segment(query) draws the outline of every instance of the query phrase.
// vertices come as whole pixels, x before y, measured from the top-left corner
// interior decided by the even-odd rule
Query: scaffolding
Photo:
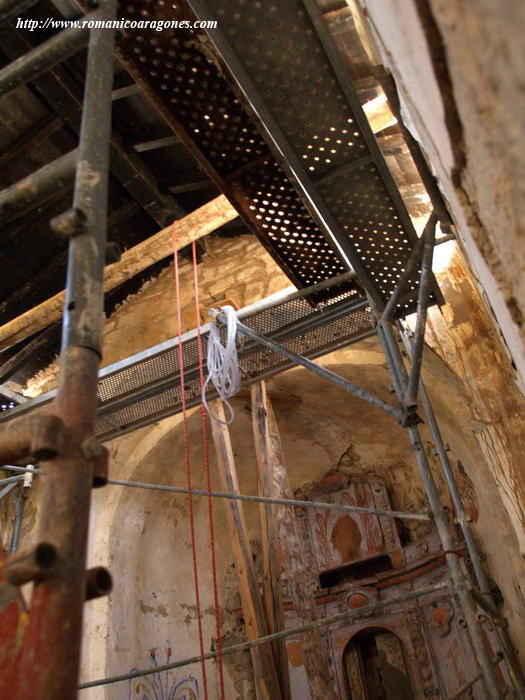
[[[427,307],[442,300],[431,270],[437,220],[450,233],[451,220],[421,154],[416,159],[434,207],[422,237],[418,239],[314,1],[304,0],[299,21],[315,28],[315,41],[325,49],[319,71],[333,70],[362,149],[351,157],[311,179],[301,162],[283,112],[269,110],[261,91],[256,62],[242,64],[243,42],[254,40],[233,29],[227,37],[220,29],[208,33],[208,40],[245,101],[245,107],[259,125],[270,150],[299,194],[301,205],[319,228],[309,230],[313,241],[323,237],[325,258],[324,279],[303,270],[290,246],[282,248],[254,218],[230,183],[226,189],[271,252],[301,290],[264,300],[238,314],[238,329],[248,340],[241,362],[253,355],[255,365],[243,371],[245,385],[298,364],[385,412],[407,432],[429,502],[430,513],[412,513],[191,489],[192,495],[306,508],[323,508],[432,521],[438,529],[451,580],[369,606],[221,649],[223,655],[269,643],[308,630],[365,615],[401,601],[450,587],[460,606],[473,643],[480,672],[455,693],[461,693],[482,677],[491,699],[505,697],[495,667],[504,660],[517,698],[525,698],[525,683],[504,621],[495,602],[463,506],[440,430],[421,376]],[[44,466],[29,471],[43,477],[44,495],[38,543],[29,551],[13,552],[3,565],[4,579],[14,586],[34,581],[29,621],[11,685],[15,698],[73,698],[77,692],[82,613],[84,600],[110,592],[110,573],[100,567],[85,572],[85,559],[91,487],[109,485],[188,493],[186,488],[107,479],[107,452],[100,442],[179,411],[182,396],[171,394],[180,376],[170,360],[183,342],[185,365],[194,363],[194,331],[105,370],[96,383],[101,352],[102,313],[114,29],[66,30],[0,72],[0,94],[5,94],[90,43],[79,148],[0,194],[0,211],[9,213],[43,197],[74,174],[75,184],[73,207],[53,223],[55,229],[70,238],[59,390],[46,398],[26,403],[0,417],[0,462],[7,464],[28,456]],[[375,201],[383,219],[392,208],[403,265],[394,269],[384,244],[378,261],[349,238],[337,211],[338,188],[351,186],[358,178],[375,188]],[[388,402],[312,361],[316,356],[376,334],[387,361],[397,401]],[[419,433],[420,408],[424,413],[474,572],[475,584],[466,573]],[[214,651],[193,658],[81,684],[80,689],[108,684],[218,657]],[[501,647],[493,657],[477,618],[479,609],[491,619]],[[188,0],[187,6],[198,19],[211,20],[225,3],[215,0],[212,10],[201,0]],[[115,18],[115,0],[104,0],[90,16],[105,20]],[[199,404],[197,371],[188,380],[188,405]],[[329,328],[332,337],[311,347],[309,332]],[[0,498],[10,493],[23,477],[23,473],[4,480]],[[122,420],[123,413],[142,402],[144,411],[133,420]],[[403,317],[416,310],[415,332],[408,331]],[[145,368],[162,359],[160,376],[146,373]],[[283,12],[297,13],[297,2],[283,3]],[[376,231],[368,239],[379,241],[384,232]],[[146,402],[165,394],[165,403]],[[10,470],[26,472],[26,467],[7,466]],[[209,169],[217,179],[217,163]],[[400,344],[409,360],[407,367]]]
[[[114,31],[97,22],[98,29],[68,28],[0,71],[0,94],[5,95],[50,69],[54,65],[88,45],[87,67],[80,136],[78,148],[3,191],[0,197],[0,209],[5,218],[44,198],[74,176],[73,207],[54,222],[54,226],[70,239],[66,299],[64,311],[59,391],[49,413],[23,416],[7,424],[0,434],[0,463],[8,463],[30,455],[33,460],[46,463],[46,473],[37,544],[30,550],[19,551],[6,558],[2,575],[13,587],[34,581],[30,611],[22,646],[4,661],[2,679],[6,692],[17,698],[71,698],[76,695],[84,601],[98,588],[99,596],[110,589],[110,574],[100,568],[85,572],[85,564],[91,488],[105,481],[108,452],[93,438],[97,399],[97,376],[100,362],[103,313],[103,281],[106,252],[107,195],[113,69]],[[115,19],[116,0],[105,0],[88,18],[107,21]],[[20,3],[10,3],[10,14],[22,11]]]

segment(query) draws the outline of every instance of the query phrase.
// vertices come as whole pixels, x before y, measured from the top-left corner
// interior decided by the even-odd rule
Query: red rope
[[[208,693],[206,672],[204,656],[204,646],[199,588],[198,563],[197,562],[193,505],[191,467],[189,449],[189,435],[187,418],[182,339],[182,324],[181,301],[178,260],[176,241],[176,222],[173,222],[173,237],[174,276],[176,300],[176,310],[178,330],[178,355],[183,423],[184,445],[184,461],[187,480],[190,529],[192,552],[192,557],[199,641],[204,692],[205,700],[208,700]]]
[[[223,670],[220,611],[218,595],[217,574],[215,544],[215,535],[213,517],[213,507],[211,493],[211,482],[209,458],[209,448],[207,418],[206,409],[201,405],[200,411],[202,427],[202,434],[205,472],[208,495],[208,515],[210,539],[212,577],[216,630],[216,647],[220,694],[221,700],[225,698]],[[204,368],[202,342],[200,323],[200,308],[197,266],[196,245],[195,240],[192,244],[193,277],[197,336],[197,341],[199,372],[199,384],[201,394],[204,386]]]

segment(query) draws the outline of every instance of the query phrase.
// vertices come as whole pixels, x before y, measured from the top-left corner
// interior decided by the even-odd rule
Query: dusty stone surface
[[[493,310],[516,367],[517,379],[523,392],[525,384],[525,365],[523,312],[525,255],[524,237],[525,203],[524,175],[525,165],[525,90],[523,79],[525,64],[522,29],[525,19],[525,5],[519,0],[469,2],[465,0],[359,0],[366,13],[384,63],[393,72],[404,106],[404,119],[419,140],[436,175],[456,224],[460,241],[479,286]]]
[[[470,414],[470,429],[484,458],[476,471],[485,473],[490,481],[478,486],[494,502],[492,490],[497,490],[511,528],[506,527],[503,541],[513,554],[509,560],[510,569],[501,577],[509,591],[514,589],[517,602],[525,605],[524,568],[525,550],[525,471],[523,465],[523,455],[525,451],[525,401],[514,381],[515,372],[510,360],[504,351],[498,331],[491,319],[460,254],[456,251],[447,269],[437,276],[448,303],[441,312],[436,309],[430,309],[427,340],[456,376],[466,397],[466,405]],[[496,554],[496,541],[501,534],[488,529],[485,550],[493,549]],[[494,562],[491,570],[498,577],[498,565]],[[475,482],[480,475],[469,474]]]
[[[206,310],[217,302],[232,298],[240,308],[290,286],[289,281],[253,235],[246,235],[234,239],[214,238],[205,239],[207,252],[198,268],[202,323],[207,323]],[[103,353],[102,366],[104,367],[175,336],[178,331],[175,310],[175,293],[172,265],[157,277],[146,282],[138,293],[128,298],[105,322],[103,338]],[[182,333],[196,326],[193,290],[193,274],[191,264],[179,258],[182,305]],[[58,362],[54,362],[29,382],[25,393],[29,396],[38,395],[55,387],[58,374]]]
[[[525,290],[525,186],[525,148],[523,139],[525,132],[525,53],[523,49],[523,27],[525,23],[525,4],[516,0],[504,0],[495,4],[489,0],[472,3],[465,0],[431,0],[431,6],[445,44],[456,104],[462,124],[466,158],[462,181],[466,195],[482,225],[473,229],[475,241],[498,283],[514,321],[519,327],[523,326]]]

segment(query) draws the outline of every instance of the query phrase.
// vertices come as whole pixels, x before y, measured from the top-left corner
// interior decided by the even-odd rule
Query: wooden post
[[[294,508],[282,505],[273,506],[275,526],[282,554],[283,565],[287,576],[299,625],[317,620],[316,602],[310,583],[310,574],[305,564],[303,549],[297,528]],[[266,454],[268,462],[271,466],[272,479],[271,486],[271,497],[282,498],[293,498],[284,461],[280,437],[270,401],[264,386],[264,382],[260,382],[261,388],[252,394],[257,400],[251,409],[266,422],[264,429],[258,431],[258,439],[266,443],[260,448],[261,453]],[[329,669],[330,660],[319,631],[319,629],[301,633],[301,643],[306,671],[312,700],[336,700],[337,695],[331,680]]]
[[[253,640],[265,636],[268,632],[248,538],[247,529],[241,501],[224,501],[240,583],[240,590],[248,639]],[[254,671],[257,697],[263,700],[280,700],[282,696],[270,643],[250,649]],[[213,438],[217,455],[219,472],[224,490],[233,493],[239,493],[238,483],[228,426],[212,419],[211,424]],[[223,405],[219,399],[210,403],[212,413],[222,421],[226,421]]]
[[[259,507],[260,515],[263,572],[263,598],[268,626],[270,633],[284,629],[284,613],[282,599],[282,588],[280,572],[282,558],[272,505],[260,503]],[[272,492],[273,464],[268,450],[269,444],[267,415],[264,407],[266,399],[266,386],[264,381],[251,385],[252,422],[258,470],[259,495],[270,497]],[[274,643],[273,647],[275,660],[281,670],[282,696],[290,699],[290,686],[286,648],[286,639]]]

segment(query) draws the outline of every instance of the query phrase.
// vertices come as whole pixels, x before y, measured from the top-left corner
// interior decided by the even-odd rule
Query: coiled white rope
[[[228,400],[236,394],[241,389],[241,381],[236,343],[237,337],[237,317],[234,308],[227,304],[219,309],[226,317],[226,345],[221,344],[220,333],[215,318],[211,321],[207,350],[207,363],[208,375],[202,390],[202,402],[211,418],[222,424],[231,424],[235,417],[235,412]],[[229,420],[223,421],[212,413],[206,399],[206,390],[211,381],[220,398],[226,405],[230,414]],[[213,309],[210,313],[216,317],[219,313]]]

